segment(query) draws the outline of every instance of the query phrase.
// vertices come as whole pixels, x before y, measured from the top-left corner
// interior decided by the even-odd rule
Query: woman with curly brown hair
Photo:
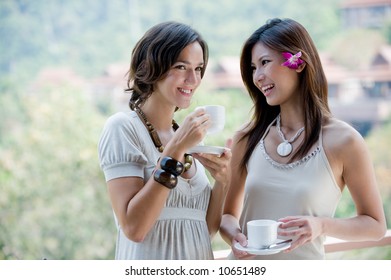
[[[131,95],[129,112],[120,112],[110,117],[104,128],[99,145],[99,154],[118,228],[116,259],[214,259],[210,240],[219,228],[224,200],[228,184],[229,161],[231,156],[230,150],[226,149],[221,156],[210,154],[188,154],[189,149],[202,141],[211,122],[203,108],[189,114],[180,127],[174,120],[174,112],[179,108],[188,108],[205,72],[208,60],[208,50],[207,45],[198,32],[187,25],[175,22],[164,22],[153,27],[142,37],[133,50],[129,74],[128,84]],[[212,189],[204,169],[209,171],[215,182]]]

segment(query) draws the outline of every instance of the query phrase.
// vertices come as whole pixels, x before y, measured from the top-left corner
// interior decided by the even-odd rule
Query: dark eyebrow
[[[264,55],[261,55],[259,59],[259,60],[266,59],[264,58],[270,59],[270,55],[266,55],[268,54]]]
[[[183,60],[179,60],[175,62],[178,63],[183,63],[188,65],[192,64],[188,61]],[[202,66],[206,63],[202,62],[201,62],[197,65],[200,66]]]
[[[269,55],[265,54],[267,55],[262,55],[255,61],[262,61],[264,59],[271,59],[270,55]],[[253,60],[252,59],[251,64],[254,64]]]

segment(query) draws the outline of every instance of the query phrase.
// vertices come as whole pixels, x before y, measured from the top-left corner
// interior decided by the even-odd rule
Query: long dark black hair
[[[299,157],[305,156],[313,145],[318,140],[323,120],[331,116],[327,100],[328,91],[327,82],[316,47],[309,34],[303,26],[297,22],[291,19],[276,19],[267,20],[267,23],[256,30],[245,42],[242,49],[240,64],[242,79],[247,90],[254,104],[254,112],[247,131],[240,140],[248,138],[246,150],[241,163],[241,168],[244,169],[254,149],[261,139],[270,123],[276,118],[280,111],[280,106],[269,106],[265,97],[262,93],[255,85],[253,81],[253,72],[251,64],[251,58],[252,50],[255,44],[260,42],[269,48],[281,53],[288,52],[295,54],[300,51],[302,52],[301,58],[305,61],[306,65],[304,69],[299,75],[302,98],[304,110],[305,128],[305,138],[303,143],[293,156],[291,161]]]

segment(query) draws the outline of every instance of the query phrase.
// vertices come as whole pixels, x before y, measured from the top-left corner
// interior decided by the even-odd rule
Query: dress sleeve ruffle
[[[130,118],[124,113],[117,113],[109,118],[104,126],[98,146],[98,151],[101,169],[103,170],[106,181],[122,177],[128,177],[132,176],[144,178],[144,169],[147,163],[147,159],[142,151],[142,144],[138,137],[137,138],[136,127],[131,123],[135,119]]]

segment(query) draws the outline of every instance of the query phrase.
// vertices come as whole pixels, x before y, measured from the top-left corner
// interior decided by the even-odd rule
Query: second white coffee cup
[[[272,244],[276,243],[277,239],[278,226],[283,223],[272,220],[268,220],[263,219],[259,220],[254,220],[247,222],[247,229],[248,247],[257,249],[261,249]]]
[[[204,106],[200,106],[196,108],[196,110],[199,108],[203,108],[208,115],[209,113],[211,120],[211,125],[206,133],[211,134],[216,133],[222,131],[224,127],[225,123],[225,107],[220,105],[206,105]]]

